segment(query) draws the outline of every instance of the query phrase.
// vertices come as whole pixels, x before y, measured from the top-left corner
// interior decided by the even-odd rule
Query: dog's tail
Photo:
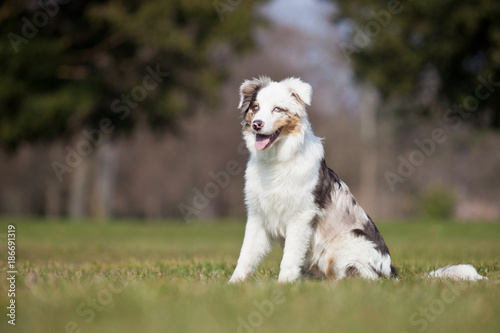
[[[449,265],[435,270],[429,273],[428,277],[434,278],[447,279],[459,280],[472,281],[482,280],[487,278],[478,274],[477,270],[471,265],[467,264],[461,264],[459,265]]]

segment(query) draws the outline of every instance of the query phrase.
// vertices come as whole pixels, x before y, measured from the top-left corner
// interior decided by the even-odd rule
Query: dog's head
[[[243,119],[243,130],[247,143],[252,143],[257,150],[265,150],[275,145],[281,140],[288,136],[303,136],[308,123],[305,107],[311,103],[312,88],[309,84],[304,82],[297,78],[289,78],[279,82],[275,82],[267,77],[261,77],[257,79],[244,81],[240,88],[240,100],[239,109],[241,110]]]

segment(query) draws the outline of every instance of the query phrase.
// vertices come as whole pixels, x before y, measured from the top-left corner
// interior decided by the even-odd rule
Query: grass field
[[[236,286],[226,284],[235,266],[244,231],[244,224],[238,221],[199,225],[168,224],[162,223],[152,224],[121,222],[100,223],[85,222],[77,224],[36,220],[27,221],[2,218],[0,222],[0,261],[1,265],[0,302],[3,311],[0,332],[145,332],[424,332],[500,332],[500,223],[463,224],[448,222],[408,223],[377,223],[392,253],[393,262],[401,274],[400,280],[369,281],[358,279],[339,281],[302,281],[289,285],[276,284],[282,250],[277,246],[261,265],[252,280]],[[437,267],[458,263],[473,263],[488,280],[475,283],[458,283],[425,279],[425,273]],[[12,222],[16,227],[16,326],[7,325],[8,288],[6,232]]]

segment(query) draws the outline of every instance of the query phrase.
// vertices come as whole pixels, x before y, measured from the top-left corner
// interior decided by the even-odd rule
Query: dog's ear
[[[238,108],[243,111],[247,110],[259,91],[261,89],[271,83],[271,79],[265,76],[261,76],[258,78],[254,78],[251,80],[245,80],[240,87],[240,100]]]
[[[287,85],[291,92],[293,97],[297,99],[299,103],[309,106],[311,103],[312,89],[311,85],[305,82],[298,78],[292,77],[281,81]]]

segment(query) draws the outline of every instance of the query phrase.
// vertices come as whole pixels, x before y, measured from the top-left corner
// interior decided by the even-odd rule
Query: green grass
[[[289,285],[276,284],[282,250],[276,247],[260,266],[252,280],[236,286],[226,284],[235,266],[244,231],[244,224],[233,222],[199,225],[129,223],[125,222],[95,223],[88,222],[77,224],[36,220],[25,221],[2,218],[0,222],[0,277],[0,305],[2,309],[1,332],[234,332],[489,332],[500,332],[500,241],[500,223],[463,224],[447,222],[409,223],[378,223],[391,251],[394,263],[401,275],[399,280],[368,281],[360,279],[338,281],[302,281]],[[7,324],[6,235],[8,223],[16,224],[17,263],[18,270],[16,292],[17,318],[15,328]],[[424,274],[437,267],[459,263],[472,263],[490,280],[474,283],[456,283],[424,279]]]

